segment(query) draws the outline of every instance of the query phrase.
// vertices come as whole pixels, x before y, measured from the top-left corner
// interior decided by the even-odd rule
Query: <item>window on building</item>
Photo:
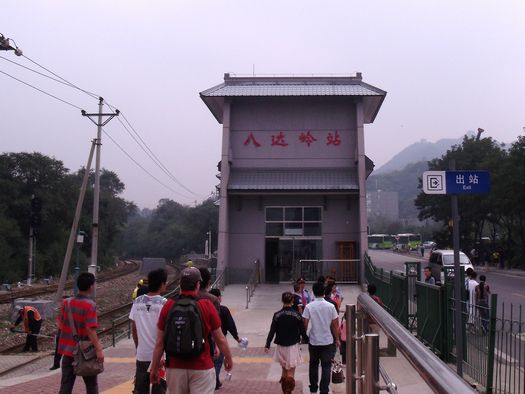
[[[278,237],[285,236],[298,237],[302,236],[307,237],[320,237],[322,234],[322,211],[321,207],[266,207],[266,237]]]

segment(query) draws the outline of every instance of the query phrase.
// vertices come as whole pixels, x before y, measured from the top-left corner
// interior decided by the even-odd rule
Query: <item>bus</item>
[[[396,249],[401,250],[415,250],[419,248],[422,243],[422,239],[421,234],[404,233],[402,234],[398,234],[395,236],[396,246],[395,244]]]
[[[394,239],[391,235],[387,234],[370,234],[372,235],[368,235],[368,247],[371,249],[392,249],[394,245]]]

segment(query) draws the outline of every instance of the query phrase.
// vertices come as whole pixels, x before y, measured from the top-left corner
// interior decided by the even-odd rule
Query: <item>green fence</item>
[[[479,383],[481,390],[487,393],[525,393],[525,322],[522,317],[521,306],[501,307],[501,314],[497,310],[497,295],[491,294],[490,308],[476,305],[466,300],[464,292],[461,296],[462,320],[462,328],[464,335],[464,345],[462,351],[464,374]],[[365,278],[368,283],[374,283],[377,288],[377,295],[381,297],[387,310],[402,324],[409,329],[426,345],[446,362],[455,362],[456,358],[454,318],[455,299],[452,270],[446,270],[443,274],[444,283],[442,286],[430,285],[420,281],[418,275],[419,266],[414,266],[406,262],[406,276],[376,268],[370,258],[365,256]],[[461,273],[461,284],[464,280],[463,271]]]

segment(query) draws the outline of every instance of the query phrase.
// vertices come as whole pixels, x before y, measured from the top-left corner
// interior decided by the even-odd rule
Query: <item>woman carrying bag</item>
[[[274,361],[278,362],[282,368],[282,376],[280,382],[284,394],[291,394],[295,386],[294,376],[297,365],[303,362],[299,347],[302,338],[304,343],[308,343],[308,339],[301,315],[292,307],[294,299],[292,292],[284,292],[282,295],[283,308],[275,313],[272,320],[270,331],[268,335],[264,352],[268,353],[270,348],[271,342],[275,335],[276,349],[274,355]]]

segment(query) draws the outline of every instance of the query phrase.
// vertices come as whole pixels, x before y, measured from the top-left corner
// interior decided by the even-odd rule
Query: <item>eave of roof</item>
[[[386,92],[373,86],[363,82],[361,74],[357,73],[356,77],[232,77],[225,73],[224,83],[215,86],[200,93],[200,97],[208,107],[219,123],[222,123],[224,102],[226,98],[267,97],[347,97],[359,98],[363,101],[365,120],[365,124],[373,122],[386,96]]]
[[[356,168],[296,169],[262,169],[232,169],[228,184],[228,191],[329,191],[333,192],[348,191],[356,191],[359,189],[357,179]]]

